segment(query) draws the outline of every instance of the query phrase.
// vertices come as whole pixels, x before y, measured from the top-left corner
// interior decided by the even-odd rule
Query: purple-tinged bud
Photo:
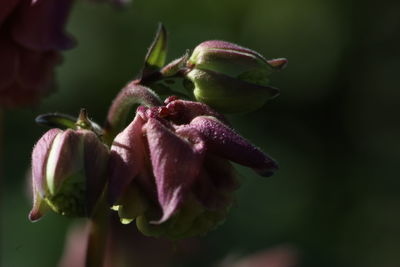
[[[68,216],[90,216],[95,208],[98,199],[102,193],[106,182],[106,178],[105,174],[109,153],[108,149],[99,139],[96,134],[88,130],[73,130],[69,129],[65,131],[57,129],[52,129],[45,133],[34,147],[32,155],[32,179],[34,202],[33,207],[29,215],[29,220],[34,221],[40,219],[44,212],[49,208],[58,213]]]
[[[254,110],[259,108],[269,99],[276,97],[279,93],[278,89],[268,86],[269,82],[269,75],[275,70],[281,69],[287,64],[287,59],[271,60],[267,60],[261,55],[254,51],[229,42],[221,41],[206,41],[197,46],[187,62],[188,71],[185,76],[194,83],[194,96],[198,101],[206,103],[212,107],[224,112],[244,112]]]

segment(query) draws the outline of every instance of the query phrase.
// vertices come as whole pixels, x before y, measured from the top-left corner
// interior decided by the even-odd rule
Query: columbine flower
[[[73,41],[65,34],[64,29],[73,0],[38,0],[34,1],[30,0],[7,0],[0,2],[0,105],[7,107],[30,105],[37,103],[41,97],[48,94],[53,86],[53,68],[61,62],[60,50],[68,49],[73,46]]]
[[[140,106],[132,123],[115,138],[111,150],[110,167],[111,175],[110,188],[111,200],[115,205],[123,222],[128,222],[136,218],[136,223],[140,231],[148,235],[157,236],[165,236],[173,239],[203,234],[216,226],[224,220],[231,204],[233,191],[237,188],[237,182],[229,160],[252,168],[262,175],[270,177],[277,168],[277,163],[236,133],[224,122],[224,118],[205,104],[169,98],[164,106],[147,108]]]
[[[44,134],[34,147],[32,155],[32,180],[34,200],[33,207],[29,215],[29,219],[33,221],[38,220],[44,213],[49,208],[60,214],[70,216],[90,216],[95,208],[98,199],[103,191],[106,180],[105,174],[109,152],[106,147],[92,131],[86,130],[73,130],[69,129],[64,131],[55,128],[50,130]]]
[[[283,58],[279,59],[267,60],[261,55],[254,51],[229,42],[221,41],[206,41],[197,46],[187,62],[187,70],[186,77],[194,83],[194,95],[197,100],[207,104],[220,111],[227,112],[239,112],[255,110],[262,106],[267,100],[276,97],[279,93],[278,89],[268,86],[269,82],[269,76],[275,69],[281,69],[286,66],[287,60]]]

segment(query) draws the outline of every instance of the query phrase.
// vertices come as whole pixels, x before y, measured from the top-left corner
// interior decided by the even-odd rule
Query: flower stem
[[[107,118],[104,129],[104,141],[110,146],[115,136],[121,131],[124,126],[127,116],[132,107],[137,104],[141,105],[150,106],[156,106],[162,103],[161,99],[149,88],[139,84],[139,80],[135,80],[130,83],[125,87],[121,90],[114,100],[110,108],[108,113]]]
[[[110,214],[110,210],[108,207],[106,197],[105,190],[97,205],[96,209],[94,213],[89,222],[90,226],[86,255],[86,267],[99,267],[104,265],[104,260],[106,244],[108,233],[109,222]]]

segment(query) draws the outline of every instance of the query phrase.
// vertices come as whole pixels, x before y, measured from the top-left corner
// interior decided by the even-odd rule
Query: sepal
[[[142,71],[142,79],[147,76],[151,74],[160,70],[164,65],[166,60],[167,50],[167,33],[165,27],[160,23],[157,31],[156,36],[147,53],[145,59],[144,67]]]
[[[65,129],[69,128],[71,129],[75,129],[76,125],[75,125],[77,118],[74,117],[66,114],[58,113],[46,113],[48,114],[43,114],[38,116],[35,118],[35,122],[41,125],[58,128]]]

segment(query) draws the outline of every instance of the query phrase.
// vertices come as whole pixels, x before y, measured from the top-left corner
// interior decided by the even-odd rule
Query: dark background
[[[3,167],[1,211],[1,266],[55,266],[62,253],[65,233],[71,220],[55,214],[49,214],[37,223],[31,224],[27,218],[31,205],[25,180],[33,145],[47,129],[34,124],[34,119],[38,114],[54,111],[76,115],[81,107],[86,107],[93,119],[102,122],[112,99],[123,85],[134,77],[139,70],[158,23],[162,21],[169,31],[169,60],[174,59],[204,40],[220,39],[237,43],[256,50],[268,58],[285,57],[289,59],[288,69],[271,76],[272,85],[281,89],[281,95],[256,112],[231,116],[232,123],[240,133],[279,161],[281,169],[275,176],[265,179],[244,168],[238,168],[242,185],[237,194],[237,203],[233,208],[225,224],[201,239],[202,252],[176,262],[172,266],[209,266],[232,254],[243,255],[287,243],[299,251],[302,266],[318,266],[389,267],[400,266],[400,122],[399,118],[400,8],[399,1],[270,0],[225,1],[135,0],[126,10],[117,10],[107,5],[78,2],[71,15],[67,30],[78,40],[78,47],[63,54],[65,58],[63,65],[57,69],[58,91],[44,100],[38,108],[4,111],[3,116]]]

